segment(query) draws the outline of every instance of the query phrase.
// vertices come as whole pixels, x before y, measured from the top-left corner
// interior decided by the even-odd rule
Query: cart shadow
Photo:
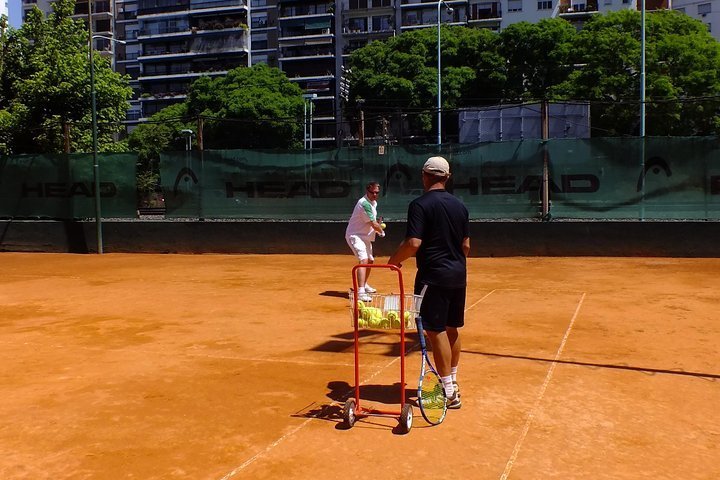
[[[333,403],[317,405],[313,403],[306,408],[292,415],[293,417],[310,418],[332,422],[337,430],[346,430],[353,428],[344,423],[343,413],[345,402],[351,398],[355,398],[355,388],[344,381],[332,381],[328,383],[329,391],[326,395]],[[359,401],[364,405],[370,403],[373,408],[387,409],[400,408],[400,381],[390,385],[360,385]],[[417,390],[405,387],[405,402],[417,408]],[[392,433],[400,435],[405,433],[399,424],[392,428]],[[374,426],[385,428],[389,426],[383,422],[379,422]],[[373,422],[366,417],[364,423]]]
[[[358,334],[358,338],[361,342],[361,349],[382,347],[384,352],[373,351],[374,354],[395,357],[399,356],[401,349],[399,339],[399,331],[379,330],[360,330]],[[333,339],[310,348],[310,351],[314,351],[338,353],[349,352],[354,351],[354,331],[333,335]],[[406,352],[409,353],[417,342],[417,333],[414,331],[409,331],[405,333]],[[388,335],[391,334],[395,336],[394,341],[388,343]]]
[[[336,297],[339,298],[347,299],[349,298],[348,293],[348,291],[336,291],[329,290],[319,293],[320,296]]]
[[[373,402],[391,405],[398,405],[400,401],[400,382],[396,382],[392,385],[381,385],[375,384],[361,385],[359,397],[361,401]],[[344,381],[332,381],[327,384],[330,391],[327,395],[330,399],[336,402],[343,402],[350,398],[354,398],[355,394],[355,388]],[[405,387],[405,398],[407,403],[416,404],[417,390]]]

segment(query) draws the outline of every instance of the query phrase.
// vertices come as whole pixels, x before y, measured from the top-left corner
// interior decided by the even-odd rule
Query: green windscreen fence
[[[171,153],[161,156],[161,174],[168,217],[180,217],[339,220],[348,218],[357,199],[364,194],[366,184],[373,180],[381,183],[379,213],[388,219],[405,219],[408,203],[422,193],[421,167],[433,150],[421,147],[414,149],[387,147],[382,149],[370,147],[294,153],[249,151],[239,150]],[[475,218],[524,218],[537,216],[538,189],[542,165],[537,163],[540,141],[495,143],[492,148],[445,148],[443,154],[454,164],[453,192],[464,201]]]
[[[451,162],[453,175],[448,188],[467,205],[472,219],[539,219],[542,212],[543,164],[548,164],[548,190],[551,219],[720,219],[720,144],[715,137],[666,138],[617,138],[530,140],[464,145],[443,145],[441,153]],[[389,220],[405,219],[409,201],[422,194],[421,168],[427,157],[437,153],[437,146],[392,146],[287,152],[238,150],[171,152],[162,154],[159,168],[167,218],[319,220],[346,220],[368,181],[380,181],[379,213]],[[0,157],[0,217],[78,219],[95,217],[93,160],[90,154],[28,155]],[[136,154],[102,154],[98,156],[100,180],[101,213],[103,217],[133,218],[137,216]]]
[[[0,157],[0,217],[11,218],[83,219],[95,217],[95,192],[92,154],[72,154],[68,155],[24,155]],[[133,154],[104,154],[98,156],[102,216],[126,218],[136,216],[137,208],[136,166],[137,156]]]
[[[648,138],[645,143],[639,138],[624,139],[555,140],[546,144],[552,181],[550,192],[552,216],[556,218],[626,219],[720,219],[720,146],[716,138],[668,138]]]
[[[720,219],[720,164],[717,138],[674,138],[617,138],[514,141],[463,146],[443,146],[442,154],[451,162],[453,173],[450,189],[467,205],[472,219],[516,219],[539,218],[542,206],[543,163],[548,162],[550,213],[553,218],[606,219]],[[400,147],[382,146],[296,153],[242,150],[168,153],[161,157],[161,173],[168,217],[342,220],[348,217],[356,199],[363,195],[366,183],[374,179],[382,184],[378,211],[387,219],[404,219],[408,203],[422,193],[421,167],[426,158],[436,152],[436,146]]]

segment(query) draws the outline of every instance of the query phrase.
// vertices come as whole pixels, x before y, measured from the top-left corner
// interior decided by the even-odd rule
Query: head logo
[[[651,157],[645,164],[644,172],[640,174],[637,185],[637,192],[639,192],[643,189],[648,172],[651,170],[653,174],[658,175],[662,171],[664,171],[666,178],[672,176],[672,173],[666,161],[660,157]]]
[[[173,187],[173,195],[177,196],[179,192],[179,186],[182,180],[186,183],[192,180],[193,184],[198,184],[198,179],[194,172],[188,167],[183,167],[178,173],[175,180]]]

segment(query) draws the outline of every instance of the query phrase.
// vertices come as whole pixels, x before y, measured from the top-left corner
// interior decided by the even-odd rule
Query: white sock
[[[453,376],[449,375],[447,376],[441,377],[442,382],[446,393],[447,398],[451,397],[454,393],[454,387],[452,381],[452,377]]]
[[[362,286],[358,288],[358,293],[360,294],[364,294],[366,293],[365,288],[366,287]]]
[[[457,382],[457,372],[458,368],[456,365],[455,367],[451,367],[451,374],[452,380],[453,382]]]

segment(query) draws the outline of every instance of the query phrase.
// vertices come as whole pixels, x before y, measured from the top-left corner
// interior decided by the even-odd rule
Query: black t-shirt
[[[462,248],[464,238],[469,237],[469,217],[468,210],[461,201],[445,190],[430,190],[411,202],[408,209],[407,238],[418,238],[423,241],[416,254],[417,268],[416,282],[451,288],[466,287],[466,258]]]

